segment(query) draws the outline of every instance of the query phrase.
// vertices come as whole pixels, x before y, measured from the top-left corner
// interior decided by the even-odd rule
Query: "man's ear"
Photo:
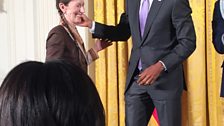
[[[65,13],[66,13],[67,7],[66,8],[65,4],[61,3],[59,3],[59,7],[62,12]]]

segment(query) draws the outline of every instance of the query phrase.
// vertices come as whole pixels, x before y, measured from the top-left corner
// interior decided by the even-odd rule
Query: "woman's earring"
[[[68,14],[65,12],[67,11],[63,12],[63,16],[64,15]]]

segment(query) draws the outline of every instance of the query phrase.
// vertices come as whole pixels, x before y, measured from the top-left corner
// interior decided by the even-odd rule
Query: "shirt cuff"
[[[90,48],[92,49],[88,49],[90,50],[88,51],[90,55],[90,56],[92,59],[92,61],[94,61],[99,58],[99,56],[97,52],[94,48]]]
[[[224,46],[224,34],[222,34],[222,42]]]
[[[164,71],[167,71],[167,69],[164,63],[160,60],[159,61],[162,65],[164,67]]]
[[[92,33],[93,34],[95,30],[95,21],[92,22],[92,26],[89,30],[91,34]]]

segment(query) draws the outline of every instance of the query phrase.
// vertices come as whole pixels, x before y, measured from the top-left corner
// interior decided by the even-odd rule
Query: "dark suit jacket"
[[[143,37],[142,38],[140,34],[139,21],[139,14],[140,0],[126,0],[126,14],[122,14],[120,22],[117,26],[108,26],[98,23],[97,22],[93,36],[99,38],[106,38],[112,40],[127,40],[132,35],[133,47],[131,53],[129,64],[127,77],[126,82],[126,92],[130,86],[130,83],[139,60],[141,58],[143,70],[160,60],[165,64],[167,68],[167,72],[162,72],[158,79],[151,85],[149,86],[150,92],[150,96],[155,99],[169,99],[179,97],[183,89],[184,81],[182,62],[192,54],[196,47],[196,37],[194,28],[191,16],[191,9],[188,0],[154,0],[151,7],[147,20]]]
[[[59,25],[58,25],[51,30],[48,35],[46,45],[46,61],[58,59],[62,59],[67,61],[75,65],[80,66],[86,73],[87,71],[87,63],[83,54],[76,43],[75,43],[64,28],[63,26]]]
[[[218,0],[217,2],[216,0],[213,16],[212,26],[213,32],[213,44],[217,52],[221,54],[224,54],[224,46],[222,40],[222,36],[224,33],[224,20],[221,15],[220,6],[220,0]],[[224,76],[222,76],[221,92],[221,96],[224,97]],[[223,68],[223,63],[222,66]]]

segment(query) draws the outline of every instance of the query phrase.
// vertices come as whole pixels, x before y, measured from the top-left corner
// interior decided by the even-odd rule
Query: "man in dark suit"
[[[83,21],[79,26],[87,26],[92,29],[93,37],[105,39],[113,41],[126,40],[132,35],[133,46],[130,58],[126,83],[125,99],[126,115],[126,126],[147,126],[149,120],[155,107],[157,109],[160,126],[181,126],[181,96],[185,82],[182,62],[188,58],[192,54],[196,47],[196,37],[193,22],[191,16],[191,10],[188,0],[126,0],[126,12],[121,17],[119,24],[115,26],[110,26],[91,21],[88,17],[83,16]]]
[[[224,54],[224,0],[218,0],[217,2],[216,0],[213,16],[212,26],[213,32],[213,44],[217,52],[221,54]],[[220,96],[223,97],[224,97],[224,77],[222,74],[221,90]],[[223,63],[222,66],[223,68]],[[223,72],[224,74],[224,69]]]

